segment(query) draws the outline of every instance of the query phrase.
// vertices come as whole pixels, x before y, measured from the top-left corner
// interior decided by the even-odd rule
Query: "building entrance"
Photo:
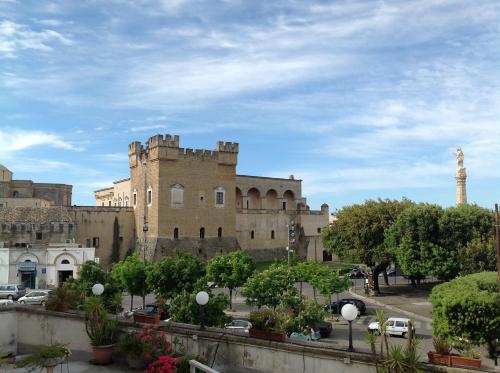
[[[21,283],[24,287],[28,288],[33,289],[35,288],[36,280],[36,276],[34,271],[29,271],[25,272],[21,272]]]
[[[69,270],[65,270],[63,271],[58,271],[58,285],[60,286],[65,283],[68,279],[73,277],[73,271]]]

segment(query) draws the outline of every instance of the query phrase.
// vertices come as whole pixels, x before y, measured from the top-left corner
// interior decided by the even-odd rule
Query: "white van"
[[[394,318],[389,318],[386,322],[386,329],[388,334],[401,336],[404,338],[408,333],[409,329],[410,319],[404,318],[396,318],[392,317]],[[372,332],[376,332],[380,333],[380,327],[379,322],[373,322],[368,325],[368,331]],[[415,329],[413,325],[412,326],[413,334],[415,334]]]

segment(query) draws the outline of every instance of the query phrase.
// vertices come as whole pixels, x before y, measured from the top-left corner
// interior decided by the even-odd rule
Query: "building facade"
[[[18,186],[24,184],[12,180],[12,172],[0,165],[0,176],[3,180],[2,189],[6,197],[0,200],[0,283],[24,283],[28,288],[57,286],[70,277],[78,277],[79,268],[87,260],[98,260],[109,268],[113,243],[117,239],[119,250],[118,254],[121,259],[130,251],[134,249],[136,244],[134,210],[130,207],[100,207],[70,206],[72,186],[58,184],[37,184],[30,181],[32,188],[23,190]]]
[[[137,238],[144,242],[148,259],[169,255],[177,249],[190,251],[194,254],[206,258],[240,248],[248,252],[260,261],[269,260],[285,256],[289,237],[289,229],[293,226],[297,233],[297,237],[290,247],[302,257],[312,260],[324,260],[323,249],[320,238],[322,228],[328,225],[328,205],[323,205],[319,211],[310,211],[301,189],[302,182],[292,176],[288,179],[241,175],[236,174],[237,158],[240,146],[236,143],[218,141],[215,150],[181,148],[178,136],[158,135],[149,138],[145,145],[135,141],[128,147],[130,177],[116,182],[112,187],[95,191],[96,206],[131,206],[134,211]]]

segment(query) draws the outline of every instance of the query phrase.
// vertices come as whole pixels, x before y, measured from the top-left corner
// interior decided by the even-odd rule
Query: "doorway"
[[[63,271],[58,271],[58,285],[60,286],[64,284],[68,279],[73,277],[73,271],[69,270],[65,270]]]
[[[34,271],[25,271],[21,272],[21,283],[24,287],[28,288],[33,289],[35,288],[36,280],[36,276]]]

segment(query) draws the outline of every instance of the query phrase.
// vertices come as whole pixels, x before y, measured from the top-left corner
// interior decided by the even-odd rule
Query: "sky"
[[[80,1],[0,0],[0,163],[12,170],[16,179],[73,184],[73,204],[93,205],[93,191],[128,176],[127,145],[159,133],[180,135],[181,147],[214,149],[218,139],[240,143],[237,174],[303,179],[303,192],[313,210],[326,201],[332,210],[373,198],[405,198],[448,206],[455,205],[455,149],[460,146],[465,154],[468,200],[490,209],[500,198],[500,0],[353,0],[349,1],[289,0],[92,0]]]

